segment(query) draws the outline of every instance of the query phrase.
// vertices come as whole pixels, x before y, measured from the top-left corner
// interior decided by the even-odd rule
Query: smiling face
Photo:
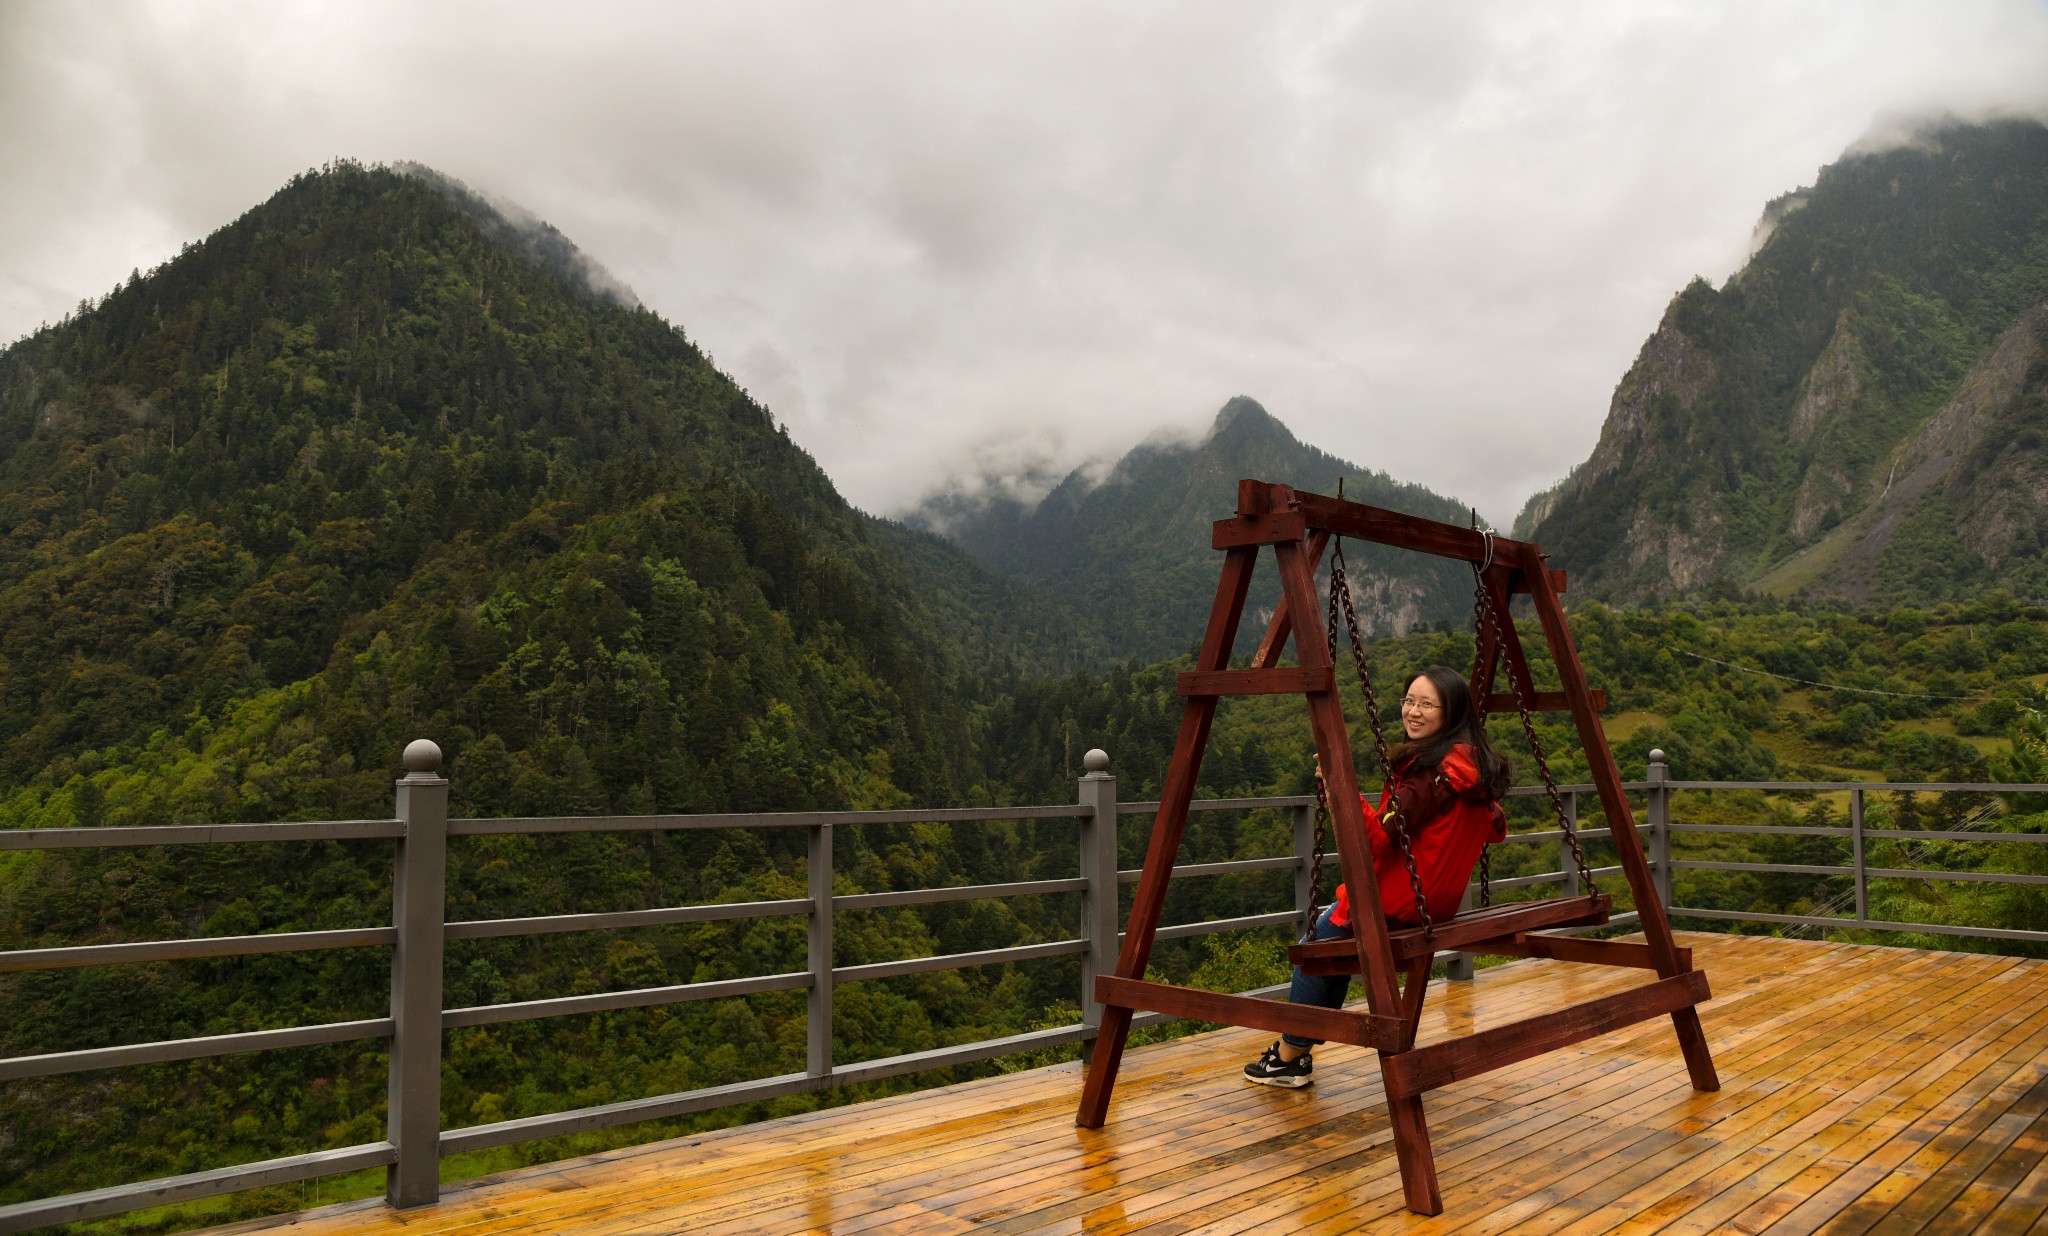
[[[1441,694],[1429,677],[1418,675],[1408,685],[1401,707],[1402,720],[1407,738],[1412,742],[1434,736],[1443,726],[1445,717]]]

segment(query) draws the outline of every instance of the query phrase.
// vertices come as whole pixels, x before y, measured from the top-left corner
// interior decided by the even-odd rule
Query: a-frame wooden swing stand
[[[1105,1006],[1076,1120],[1083,1128],[1103,1125],[1134,1010],[1148,1010],[1377,1049],[1407,1206],[1426,1215],[1443,1210],[1421,1097],[1439,1087],[1663,1014],[1671,1018],[1694,1089],[1714,1091],[1719,1084],[1695,1006],[1709,997],[1706,975],[1691,968],[1690,950],[1675,946],[1558,597],[1561,585],[1536,545],[1248,479],[1239,483],[1238,516],[1214,524],[1213,546],[1227,553],[1195,671],[1181,675],[1178,691],[1187,701],[1115,974],[1097,978],[1096,999]],[[1334,667],[1320,628],[1313,576],[1332,535],[1404,548],[1484,566],[1481,582],[1501,616],[1517,593],[1530,595],[1564,689],[1538,695],[1512,621],[1481,632],[1472,683],[1475,700],[1513,701],[1491,693],[1500,661],[1525,700],[1572,713],[1647,942],[1636,943],[1529,934],[1539,929],[1606,922],[1610,898],[1594,892],[1470,911],[1432,930],[1389,928],[1381,911]],[[1295,693],[1304,695],[1327,787],[1337,851],[1358,930],[1354,939],[1295,946],[1294,956],[1309,972],[1362,974],[1368,1011],[1334,1010],[1203,991],[1143,980],[1219,696]],[[1417,1045],[1414,1039],[1433,953],[1452,950],[1643,967],[1658,976],[1646,985],[1456,1038]],[[1284,593],[1250,669],[1231,670],[1229,661],[1260,546],[1274,547]],[[1298,665],[1277,664],[1292,634]]]

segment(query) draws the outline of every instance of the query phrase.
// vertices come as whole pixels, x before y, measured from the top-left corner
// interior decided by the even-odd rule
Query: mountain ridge
[[[1000,495],[966,499],[951,493],[931,498],[906,521],[941,533],[993,570],[1049,591],[1095,621],[1115,654],[1151,660],[1178,654],[1199,640],[1215,587],[1218,560],[1210,544],[1210,524],[1232,510],[1237,480],[1254,476],[1318,493],[1334,493],[1341,479],[1352,499],[1449,522],[1466,523],[1470,509],[1455,500],[1344,461],[1303,442],[1254,399],[1237,395],[1222,406],[1203,435],[1191,443],[1164,438],[1141,442],[1105,470],[1085,466],[1072,471],[1034,504]],[[1433,622],[1460,621],[1470,608],[1470,574],[1462,566],[1380,546],[1357,546],[1350,553],[1355,606],[1367,631],[1397,633]],[[1271,578],[1255,581],[1251,617],[1269,611],[1278,598]],[[1256,645],[1258,630],[1240,632],[1241,651]]]
[[[2048,301],[2048,126],[2015,120],[1931,128],[1912,143],[1850,154],[1823,169],[1813,184],[1767,203],[1755,253],[1721,289],[1698,279],[1675,295],[1615,391],[1598,441],[1570,478],[1531,499],[1516,527],[1572,569],[1583,593],[1629,604],[1726,588],[1897,602],[1957,597],[1991,585],[2042,592],[2048,581],[2028,557],[2048,533],[2048,495],[2036,481],[2036,448],[1981,455],[1975,466],[1911,488],[1911,511],[1891,485],[1922,439],[2001,345],[2025,351],[2026,332],[2004,345],[2014,325]],[[2043,384],[2030,359],[1998,368],[2002,425],[2010,442],[2039,439]],[[1959,511],[1990,492],[2002,495],[2001,534],[1974,543]],[[1866,544],[1843,527],[1909,529]]]

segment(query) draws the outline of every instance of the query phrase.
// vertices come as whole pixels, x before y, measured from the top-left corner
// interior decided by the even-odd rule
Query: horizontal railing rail
[[[1979,845],[2048,843],[2048,833],[1881,827],[1869,827],[1866,816],[1867,796],[1872,793],[1903,795],[1958,793],[2001,795],[2048,792],[2045,784],[1953,782],[1832,782],[1786,781],[1756,782],[1685,781],[1665,779],[1662,752],[1652,752],[1651,828],[1654,836],[1689,835],[1826,837],[1848,840],[1850,864],[1772,863],[1703,859],[1671,859],[1667,840],[1660,855],[1660,895],[1671,915],[1694,920],[1765,923],[1819,931],[1856,930],[1954,936],[2048,944],[2048,931],[1874,918],[1869,910],[1871,880],[1910,880],[2048,886],[2048,875],[1908,866],[1872,866],[1867,849],[1873,841]],[[1821,913],[1797,914],[1676,904],[1670,892],[1670,873],[1689,870],[1768,874],[1799,874],[1848,882],[1848,888],[1820,905]],[[1676,789],[1712,792],[1847,794],[1847,825],[1775,825],[1677,822],[1670,818],[1669,797]]]
[[[448,836],[516,835],[605,832],[668,831],[732,828],[776,828],[905,823],[932,823],[1077,818],[1085,812],[1078,805],[1044,805],[1033,806],[786,813],[746,813],[501,818],[461,818],[448,820]]]
[[[0,851],[87,848],[95,849],[185,844],[241,844],[324,841],[392,840],[404,837],[404,821],[390,820],[327,821],[209,825],[166,825],[135,827],[55,828],[0,830]]]
[[[380,1166],[387,1168],[387,1201],[403,1207],[435,1199],[441,1156],[877,1080],[1046,1048],[1092,1044],[1101,1021],[1092,980],[1112,970],[1120,940],[1118,890],[1141,874],[1118,866],[1118,819],[1156,813],[1157,802],[1118,801],[1104,754],[1090,751],[1077,804],[839,812],[448,819],[438,748],[422,741],[409,746],[393,819],[0,831],[0,850],[72,850],[164,845],[390,841],[397,846],[391,925],[0,951],[0,974],[368,947],[393,948],[391,1016],[50,1053],[0,1060],[0,1081],[343,1042],[381,1040],[389,1046],[391,1079],[387,1140],[0,1207],[0,1232],[103,1217],[124,1211]],[[1867,865],[1863,847],[1871,836],[1910,841],[2048,841],[2048,835],[1864,828],[1862,805],[1866,792],[2048,792],[2048,785],[1670,781],[1661,752],[1652,752],[1648,779],[1623,786],[1646,799],[1653,879],[1669,912],[1690,918],[2042,941],[2048,933],[1874,920],[1866,915],[1868,880],[1920,879],[2039,884],[2048,876]],[[447,1030],[786,991],[805,992],[808,1025],[806,1070],[722,1086],[451,1129],[439,1128],[441,1040]],[[448,920],[446,846],[451,837],[730,829],[805,829],[810,839],[806,897],[499,919]],[[443,1007],[443,950],[446,942],[799,916],[808,922],[805,969],[740,978],[455,1008]],[[1081,1023],[857,1062],[832,1058],[832,992],[845,983],[1069,956],[1082,958]],[[1080,875],[1067,878],[856,893],[833,890],[832,829],[842,826],[1064,819],[1079,825]],[[1081,898],[1078,936],[962,953],[842,965],[833,961],[834,921],[840,913],[1061,893]],[[1294,872],[1293,904],[1288,910],[1161,926],[1161,940],[1303,924],[1312,904],[1309,867],[1315,798],[1295,795],[1196,801],[1192,812],[1281,811],[1292,819],[1293,854],[1177,865],[1174,874],[1184,878]],[[1776,914],[1673,905],[1669,891],[1674,870],[1789,873],[1851,879],[1856,917]],[[1673,822],[1668,804],[1677,790],[1850,793],[1848,827]],[[1847,837],[1853,842],[1854,865],[1772,864],[1671,857],[1673,833]],[[1580,893],[1580,872],[1567,868],[1494,879],[1497,892],[1561,885],[1565,896]],[[1610,839],[1607,826],[1576,828],[1581,796],[1596,792],[1591,783],[1559,786],[1566,817],[1584,841]],[[1522,846],[1561,842],[1563,829],[1538,827],[1511,833],[1507,843]],[[1452,954],[1453,977],[1470,977],[1470,959]],[[1611,863],[1590,870],[1596,880],[1622,870]],[[1608,929],[1636,921],[1626,910],[1613,916]],[[1516,787],[1510,796],[1542,796],[1541,787]],[[1285,985],[1243,994],[1284,996]],[[1174,1020],[1145,1013],[1136,1026]]]

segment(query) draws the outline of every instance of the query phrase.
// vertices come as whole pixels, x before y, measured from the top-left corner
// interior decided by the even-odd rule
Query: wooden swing
[[[1237,516],[1214,523],[1212,545],[1227,554],[1195,671],[1180,675],[1178,691],[1187,702],[1115,972],[1096,979],[1096,999],[1105,1007],[1076,1119],[1083,1128],[1103,1125],[1134,1010],[1148,1010],[1377,1049],[1407,1206],[1417,1213],[1440,1214],[1442,1206],[1421,1095],[1451,1083],[1663,1014],[1670,1015],[1695,1090],[1718,1090],[1717,1077],[1695,1007],[1710,996],[1705,973],[1691,969],[1691,950],[1676,947],[1650,871],[1560,603],[1562,573],[1549,571],[1539,547],[1483,532],[1253,480],[1239,482]],[[1385,753],[1376,704],[1342,573],[1341,544],[1335,554],[1328,639],[1309,639],[1316,567],[1334,535],[1471,562],[1476,576],[1477,651],[1470,687],[1480,710],[1515,704],[1583,883],[1576,895],[1479,907],[1444,923],[1431,923],[1418,895],[1421,926],[1390,929],[1381,909],[1335,674],[1335,616],[1341,600],[1376,742]],[[1329,820],[1353,911],[1355,938],[1294,946],[1292,957],[1307,973],[1363,975],[1367,1011],[1334,1010],[1200,990],[1143,980],[1219,698],[1226,695],[1303,694],[1328,790],[1317,813]],[[1442,950],[1567,960],[1654,970],[1655,982],[1468,1035],[1420,1045],[1414,1042],[1431,960]],[[1612,898],[1597,892],[1529,719],[1530,709],[1571,711],[1640,920],[1644,943],[1536,935],[1544,929],[1605,923]],[[1229,661],[1260,547],[1273,546],[1284,593],[1249,669],[1230,670]],[[1502,618],[1516,594],[1530,595],[1564,689],[1537,693],[1514,624]],[[1505,660],[1511,691],[1496,695],[1491,688]],[[1395,802],[1389,832],[1407,856]],[[1277,664],[1293,635],[1298,665]]]

